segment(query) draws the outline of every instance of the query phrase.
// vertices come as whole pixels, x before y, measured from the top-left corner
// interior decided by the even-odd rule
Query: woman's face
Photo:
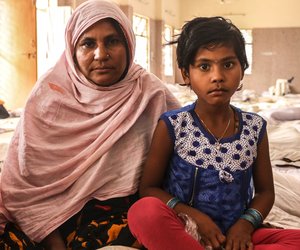
[[[119,81],[126,68],[127,64],[126,42],[124,36],[119,32],[116,29],[112,22],[106,19],[107,20],[102,20],[96,23],[86,30],[79,38],[75,48],[75,58],[80,71],[87,79],[100,86],[109,86],[114,84]]]

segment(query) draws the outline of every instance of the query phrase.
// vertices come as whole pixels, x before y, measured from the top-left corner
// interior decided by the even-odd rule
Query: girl
[[[274,202],[274,190],[265,120],[256,114],[245,112],[231,105],[230,100],[235,91],[241,88],[241,81],[248,66],[245,50],[245,43],[240,31],[229,21],[221,17],[196,18],[185,24],[177,41],[177,59],[185,84],[190,86],[198,98],[195,103],[177,110],[167,112],[162,115],[157,126],[143,174],[140,187],[140,195],[144,198],[135,203],[128,212],[129,227],[138,240],[149,250],[158,249],[220,249],[233,250],[244,249],[300,249],[300,230],[261,229],[262,222],[269,212]],[[188,233],[185,231],[191,222],[196,227]],[[181,218],[186,218],[186,226]]]

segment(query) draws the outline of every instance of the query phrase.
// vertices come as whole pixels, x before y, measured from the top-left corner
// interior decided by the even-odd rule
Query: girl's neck
[[[213,122],[217,122],[228,121],[229,118],[234,114],[232,108],[229,103],[227,104],[223,104],[218,106],[214,105],[202,105],[197,99],[195,107],[195,111],[200,118],[202,119]]]
[[[217,141],[220,139],[231,136],[238,131],[238,119],[233,108],[229,105],[224,104],[224,105],[218,107],[214,106],[208,106],[206,105],[203,107],[197,102],[195,106],[195,112],[197,116],[201,122],[203,126],[215,139]]]

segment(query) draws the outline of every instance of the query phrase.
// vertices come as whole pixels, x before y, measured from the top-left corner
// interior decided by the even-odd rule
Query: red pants
[[[152,250],[204,250],[200,243],[187,233],[186,233],[182,222],[172,209],[168,208],[165,204],[158,199],[153,197],[145,197],[134,204],[130,209],[128,213],[128,219],[130,230],[140,243],[144,245],[147,249]],[[263,228],[255,231],[252,236],[252,241],[254,246],[254,250],[300,250],[300,230],[294,229],[275,229]]]

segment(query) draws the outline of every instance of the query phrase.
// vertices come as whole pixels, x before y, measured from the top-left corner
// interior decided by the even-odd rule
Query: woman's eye
[[[107,41],[107,45],[110,46],[120,45],[118,44],[122,43],[122,40],[118,38],[111,38]]]
[[[198,66],[200,67],[199,68],[203,71],[208,71],[210,67],[208,64],[202,64]]]
[[[95,42],[92,40],[86,40],[82,42],[81,45],[82,46],[86,48],[93,48],[95,46]]]

